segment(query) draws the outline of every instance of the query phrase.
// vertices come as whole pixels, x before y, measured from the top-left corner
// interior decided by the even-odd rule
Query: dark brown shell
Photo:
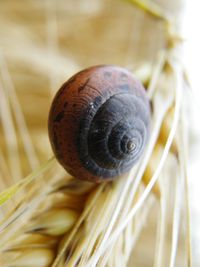
[[[49,118],[49,135],[52,147],[56,157],[62,166],[71,174],[77,178],[96,182],[110,180],[126,172],[131,168],[141,155],[147,142],[149,134],[150,116],[149,102],[144,89],[140,82],[135,79],[131,73],[124,69],[119,67],[108,65],[102,65],[89,68],[78,73],[64,83],[54,98],[50,111]]]

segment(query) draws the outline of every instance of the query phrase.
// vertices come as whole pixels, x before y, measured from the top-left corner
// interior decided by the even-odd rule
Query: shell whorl
[[[57,158],[67,171],[78,178],[94,181],[109,180],[129,170],[140,157],[148,140],[150,124],[150,111],[149,104],[142,86],[129,72],[119,67],[111,66],[97,66],[85,70],[77,74],[64,84],[58,92],[53,102],[49,117],[49,133],[52,146],[55,154]]]
[[[89,117],[91,120],[81,121],[80,134],[81,138],[78,143],[79,151],[79,155],[81,160],[89,170],[99,176],[108,177],[118,176],[122,173],[130,169],[140,156],[146,143],[147,137],[147,130],[145,126],[148,122],[148,115],[146,110],[142,101],[136,97],[125,93],[117,94],[111,97],[103,104],[97,110],[96,114],[92,115],[91,109],[88,110]]]

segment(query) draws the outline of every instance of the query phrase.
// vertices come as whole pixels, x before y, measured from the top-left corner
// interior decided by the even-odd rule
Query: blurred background
[[[189,100],[188,110],[189,112],[188,123],[188,127],[190,130],[188,164],[189,186],[190,194],[191,216],[192,242],[192,246],[194,261],[194,266],[200,266],[200,206],[199,208],[200,194],[199,166],[200,158],[200,126],[199,122],[200,110],[200,101],[199,78],[199,73],[200,51],[199,49],[200,45],[200,36],[197,32],[197,27],[200,23],[200,18],[198,10],[200,9],[200,2],[193,0],[189,1],[186,1],[186,3],[183,15],[182,26],[182,31],[186,38],[183,57],[185,66],[188,74],[191,85],[191,92],[188,100]]]
[[[19,102],[19,107],[24,116],[33,145],[32,149],[36,155],[30,164],[22,151],[23,137],[18,129],[16,138],[9,131],[5,134],[2,124],[7,125],[8,130],[15,126],[16,122],[9,123],[9,117],[20,110],[7,110],[3,103],[5,95],[1,91],[0,98],[0,115],[2,122],[0,129],[0,145],[2,154],[6,154],[6,147],[12,141],[12,152],[9,156],[9,163],[13,171],[12,175],[15,180],[26,175],[40,163],[45,161],[52,155],[47,134],[47,118],[52,97],[63,82],[76,72],[88,66],[100,64],[115,64],[123,66],[133,71],[150,62],[154,62],[159,50],[165,47],[167,43],[166,36],[166,30],[163,21],[153,18],[137,7],[123,0],[43,0],[30,0],[26,1],[16,0],[1,0],[0,5],[0,61],[1,77],[0,86],[5,89],[10,88],[10,93],[14,88]],[[199,180],[199,160],[200,136],[199,117],[200,113],[199,72],[200,56],[199,52],[200,42],[198,26],[200,22],[199,10],[200,4],[194,0],[180,0],[176,1],[170,0],[161,0],[156,2],[168,13],[176,19],[175,24],[185,39],[184,46],[183,59],[187,73],[191,83],[191,89],[187,89],[188,99],[187,103],[189,136],[188,166],[191,212],[192,245],[194,261],[194,266],[200,266],[200,235]],[[136,266],[152,266],[154,254],[149,248],[155,233],[154,225],[152,221],[152,228],[148,227],[141,238],[132,259]],[[11,185],[14,181],[6,181],[7,186]],[[15,138],[19,139],[19,144],[15,143]],[[180,263],[178,266],[182,267],[187,266]],[[17,167],[20,160],[21,168]]]

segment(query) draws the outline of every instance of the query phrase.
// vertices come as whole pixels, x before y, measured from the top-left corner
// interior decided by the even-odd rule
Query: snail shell
[[[130,72],[120,67],[108,65],[102,65],[89,68],[78,73],[65,82],[56,95],[52,104],[49,115],[49,135],[52,147],[56,157],[62,166],[71,174],[77,178],[96,182],[110,180],[130,170],[142,153],[148,140],[150,124],[150,106],[144,89],[140,82],[135,79]]]

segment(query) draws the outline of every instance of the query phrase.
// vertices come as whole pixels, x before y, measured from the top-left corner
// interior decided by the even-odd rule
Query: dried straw
[[[6,1],[1,3],[0,31],[2,38],[0,64],[0,167],[0,266],[18,266],[22,267],[37,266],[45,267],[68,266],[90,267],[97,266],[156,266],[192,266],[192,258],[190,242],[190,215],[188,197],[187,170],[187,130],[185,126],[184,99],[185,72],[180,60],[182,40],[178,33],[174,14],[157,3],[149,0],[131,0],[127,3],[122,1],[81,1],[75,5],[73,1],[30,1],[26,3]],[[152,105],[152,125],[150,141],[143,157],[131,171],[113,182],[97,185],[77,180],[62,170],[52,155],[47,135],[46,124],[50,102],[53,95],[62,82],[75,72],[86,66],[101,63],[119,64],[129,68],[144,83]]]

